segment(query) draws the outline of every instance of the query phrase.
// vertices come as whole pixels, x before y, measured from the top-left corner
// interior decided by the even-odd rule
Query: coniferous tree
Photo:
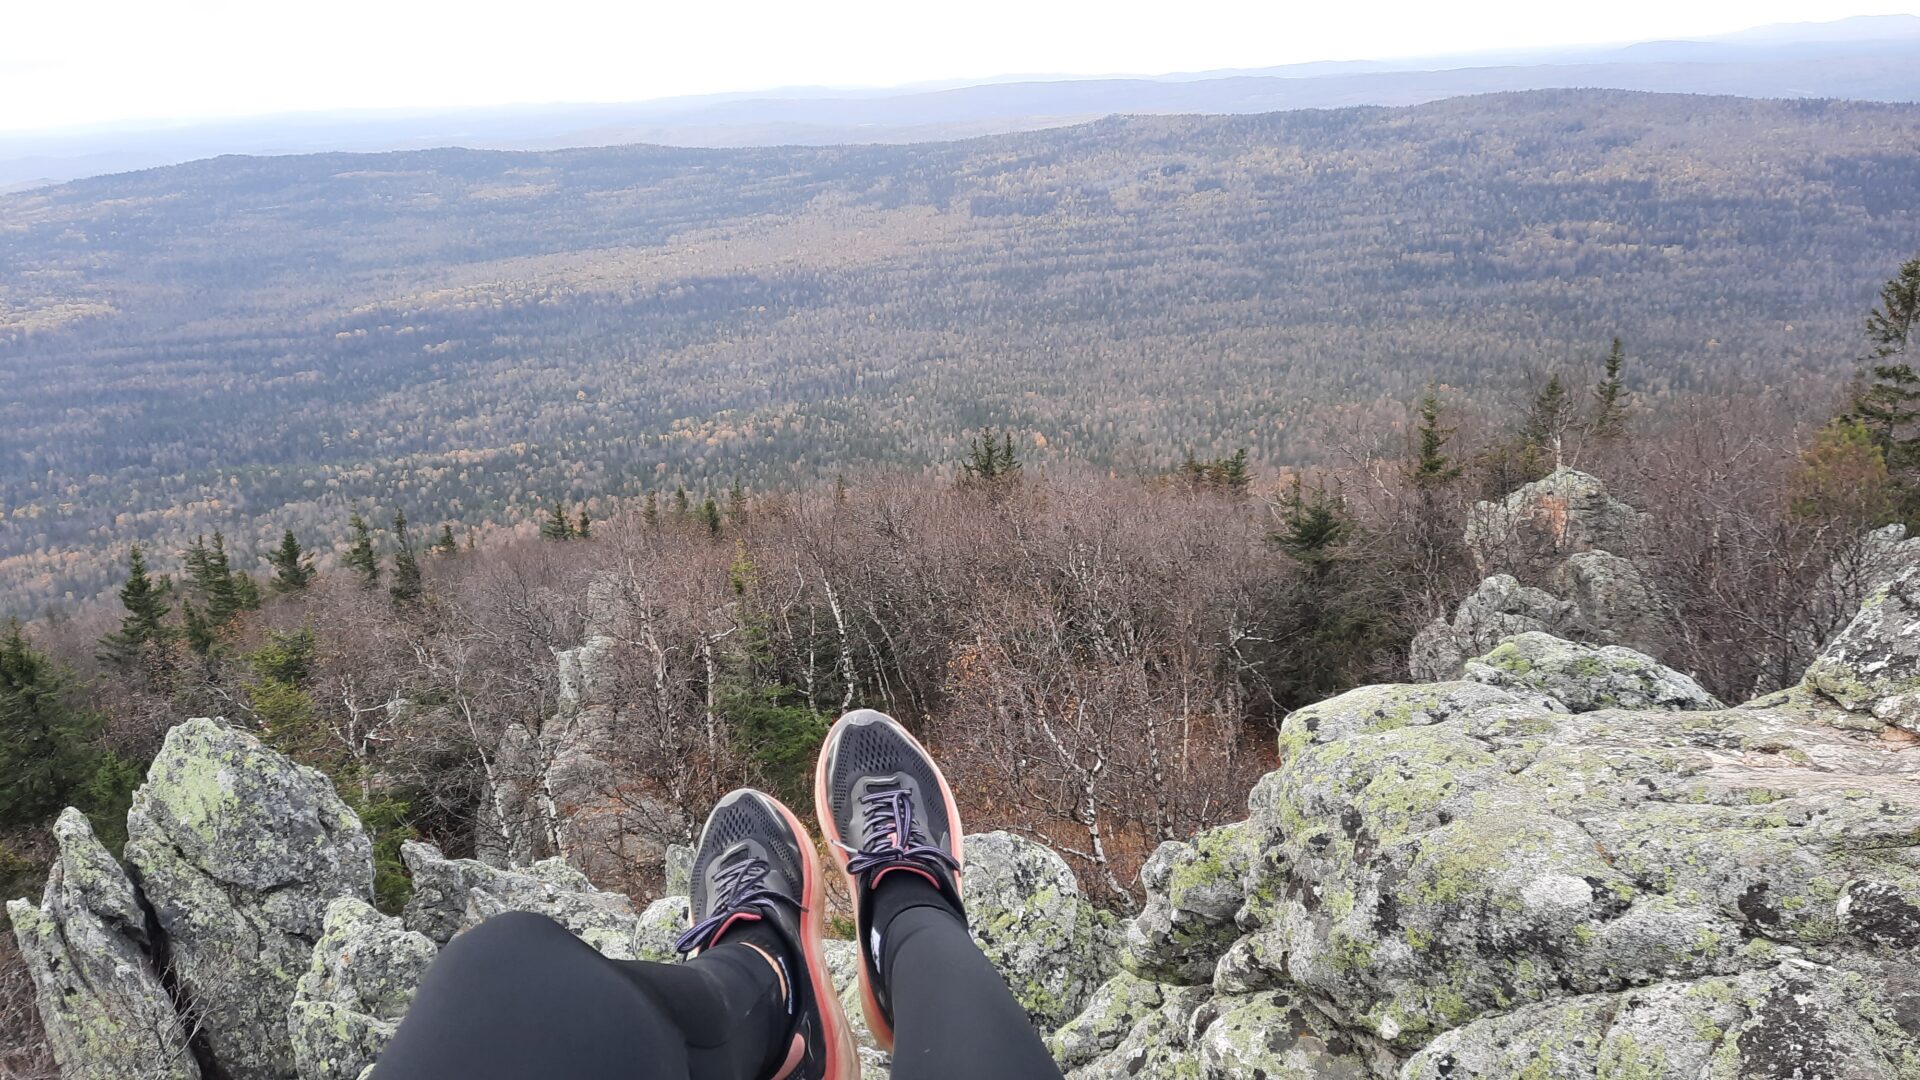
[[[584,506],[579,513],[575,530],[575,536],[583,540],[591,538],[591,529],[589,516]]]
[[[1604,379],[1594,390],[1595,412],[1591,427],[1592,435],[1604,442],[1616,441],[1626,434],[1627,399],[1622,372],[1624,361],[1623,343],[1619,337],[1614,337],[1604,367]]]
[[[423,592],[423,582],[421,570],[413,549],[404,511],[396,511],[393,526],[397,546],[393,558],[393,583],[389,590],[390,596],[396,605],[409,605],[419,601]]]
[[[450,523],[443,523],[442,531],[433,549],[442,554],[454,554],[459,548]]]
[[[1881,361],[1905,354],[1914,339],[1916,321],[1920,321],[1920,256],[1916,256],[1902,265],[1894,278],[1889,280],[1882,289],[1879,306],[1869,312],[1866,324],[1867,334],[1873,347],[1868,360]]]
[[[362,588],[370,590],[376,588],[379,584],[382,573],[380,562],[373,545],[369,526],[361,515],[356,512],[350,516],[350,543],[342,563],[360,576]]]
[[[1848,416],[1869,431],[1890,466],[1896,469],[1913,462],[1916,439],[1911,433],[1911,426],[1920,416],[1920,376],[1916,376],[1909,364],[1873,365],[1868,377],[1856,383]]]
[[[705,499],[700,509],[699,516],[701,521],[706,527],[710,537],[720,536],[722,520],[718,505],[710,493]]]
[[[257,589],[253,589],[250,582],[244,583],[232,568],[222,532],[215,530],[211,544],[207,544],[202,537],[196,537],[183,559],[187,574],[188,583],[203,605],[205,618],[215,627],[225,627],[240,611],[248,609],[250,599],[257,607]]]
[[[212,657],[220,642],[219,625],[213,621],[189,599],[183,599],[181,604],[182,620],[182,635],[189,649],[195,654],[204,658]]]
[[[643,520],[649,526],[655,526],[658,521],[658,492],[650,489],[646,494],[643,506]]]
[[[1323,575],[1338,554],[1340,546],[1350,533],[1351,523],[1347,515],[1344,500],[1321,487],[1307,493],[1302,481],[1297,477],[1279,505],[1280,528],[1269,536],[1269,542],[1292,558],[1313,575]]]
[[[1242,446],[1233,455],[1204,461],[1197,458],[1190,446],[1176,473],[1182,481],[1197,489],[1218,490],[1237,494],[1245,492],[1251,485],[1253,477],[1248,465],[1248,450]]]
[[[689,515],[689,497],[684,485],[676,485],[674,496],[674,511],[677,518],[684,520]]]
[[[101,658],[125,666],[133,664],[149,649],[164,642],[170,634],[163,621],[171,608],[165,599],[170,589],[166,579],[153,577],[149,574],[142,549],[136,544],[129,549],[129,577],[118,592],[125,611],[119,630],[103,638]]]
[[[1000,441],[996,443],[994,430],[989,426],[977,437],[970,441],[968,457],[962,466],[965,479],[975,482],[988,483],[1010,479],[1017,475],[1021,466],[1015,454],[1010,432],[1003,433]]]
[[[274,576],[269,585],[275,593],[285,594],[302,591],[310,585],[314,574],[311,556],[305,552],[291,529],[285,529],[280,545],[267,555],[268,562],[274,567]]]
[[[574,527],[562,504],[556,502],[541,527],[540,534],[543,539],[555,541],[564,541],[574,538]]]
[[[1424,493],[1430,493],[1451,483],[1460,477],[1463,469],[1451,461],[1443,450],[1456,430],[1441,426],[1439,397],[1436,389],[1430,385],[1419,403],[1417,432],[1418,442],[1416,456],[1410,475],[1411,482]]]
[[[1564,436],[1571,418],[1571,405],[1565,384],[1557,372],[1535,396],[1521,429],[1520,438],[1523,456],[1527,459],[1531,471],[1542,477],[1562,465],[1564,449]]]
[[[732,479],[727,495],[727,519],[736,530],[744,528],[747,523],[748,513],[747,497],[741,480],[737,476]]]
[[[73,703],[68,675],[49,658],[31,645],[18,621],[12,621],[0,639],[0,779],[0,827],[38,824],[74,799],[75,793],[94,771],[97,755],[90,742],[100,726],[99,719]]]

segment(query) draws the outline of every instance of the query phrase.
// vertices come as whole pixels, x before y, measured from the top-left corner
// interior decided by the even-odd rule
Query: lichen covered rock
[[[1195,1013],[1209,1001],[1210,992],[1206,987],[1161,987],[1159,1002],[1139,1016],[1111,1049],[1068,1072],[1068,1080],[1193,1080],[1200,1076],[1200,1055],[1194,1043],[1192,1021]]]
[[[1541,480],[1523,486],[1498,502],[1479,502],[1470,515],[1465,534],[1466,546],[1482,573],[1513,572],[1525,580],[1544,580],[1556,565],[1573,553],[1596,550],[1629,556],[1641,550],[1647,526],[1647,516],[1610,496],[1605,484],[1595,476],[1562,467]]]
[[[1036,1024],[1049,1031],[1077,1013],[1091,993],[1116,970],[1119,943],[1112,916],[1089,903],[1062,857],[1044,846],[1001,831],[966,836],[964,888],[969,927],[983,952],[1007,980],[1012,993]]]
[[[1149,901],[1127,931],[1123,965],[1136,975],[1176,984],[1211,983],[1218,959],[1240,935],[1234,918],[1245,899],[1247,878],[1253,855],[1247,826],[1242,822],[1201,833],[1192,843],[1169,841],[1162,843],[1141,869]]]
[[[306,970],[330,901],[342,896],[371,900],[372,852],[365,831],[326,778],[214,719],[187,720],[169,732],[129,810],[127,854],[168,942],[173,972],[196,1009],[214,1057],[234,1080],[286,1077],[294,1070],[286,1016],[299,974]]]
[[[1690,677],[1672,669],[1646,655],[1621,646],[1593,646],[1568,641],[1541,633],[1526,633],[1510,639],[1465,665],[1465,679],[1489,685],[1550,696],[1575,713],[1599,709],[1708,710],[1725,708]]]
[[[187,1032],[168,993],[151,964],[152,945],[134,887],[111,855],[98,843],[84,814],[69,807],[58,817],[53,830],[60,849],[39,906],[17,899],[7,905],[14,933],[32,979],[48,1042],[64,1076],[72,1080],[197,1080],[201,1072],[189,1051]]]
[[[1920,567],[1909,567],[1869,597],[1852,620],[1813,662],[1805,676],[1806,685],[1867,721],[1870,726],[1890,725],[1912,733],[1920,733]]]
[[[657,939],[658,929],[644,929],[627,896],[597,890],[580,871],[556,857],[519,870],[504,870],[469,859],[447,859],[432,845],[410,841],[402,845],[402,858],[413,878],[414,890],[404,913],[405,925],[443,946],[456,933],[506,911],[532,911],[550,917],[607,956],[616,959],[639,959],[642,942]]]
[[[1847,921],[1845,897],[1863,887],[1903,913],[1920,899],[1920,755],[1891,754],[1792,708],[1691,713],[1602,710],[1574,715],[1491,706],[1421,726],[1383,727],[1378,690],[1339,698],[1290,716],[1282,734],[1292,747],[1254,820],[1274,838],[1286,871],[1262,935],[1282,977],[1353,1033],[1411,1053],[1443,1031],[1533,1002],[1772,968],[1786,955],[1824,964],[1865,955],[1915,957],[1920,937],[1901,929],[1880,936]]]
[[[1197,1009],[1190,1022],[1202,1076],[1208,1080],[1240,1080],[1259,1076],[1274,1080],[1366,1080],[1374,1074],[1367,1056],[1352,1038],[1297,993],[1277,990],[1248,995],[1216,997]],[[1394,1063],[1390,1055],[1380,1054],[1379,1059],[1387,1069]]]
[[[376,1061],[402,1018],[437,949],[432,941],[355,898],[339,898],[329,905],[321,937],[315,945],[306,973],[300,978],[286,1019],[299,1080],[354,1080]]]
[[[634,958],[659,962],[677,962],[681,956],[674,947],[678,938],[691,926],[689,897],[683,895],[669,895],[650,904],[639,916],[634,934]]]
[[[1577,621],[1575,605],[1537,588],[1526,586],[1507,573],[1488,576],[1459,605],[1451,621],[1436,619],[1416,635],[1410,645],[1409,670],[1416,681],[1444,681],[1458,678],[1466,660],[1483,653],[1508,637],[1527,632],[1565,633]]]
[[[1529,1006],[1448,1031],[1411,1058],[1401,1074],[1404,1080],[1436,1080],[1463,1075],[1498,1080],[1587,1080],[1598,1077],[1846,1077],[1852,1080],[1897,1080],[1911,1076],[1920,1057],[1920,977],[1909,967],[1866,966],[1851,970],[1788,962],[1765,970],[1636,988],[1621,993],[1586,995]]]

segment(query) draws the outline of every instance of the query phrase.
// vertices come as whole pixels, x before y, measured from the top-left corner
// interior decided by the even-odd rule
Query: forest
[[[143,543],[157,573],[177,574],[194,537],[221,531],[235,566],[261,576],[285,529],[337,569],[355,511],[389,544],[393,508],[433,535],[528,536],[556,500],[602,517],[649,494],[777,499],[886,471],[937,485],[983,426],[1016,431],[1029,473],[1146,478],[1243,448],[1258,475],[1331,465],[1395,429],[1430,382],[1473,424],[1492,426],[1558,373],[1593,372],[1614,335],[1626,340],[1642,405],[1668,419],[1729,402],[1772,429],[1829,413],[1861,358],[1859,314],[1920,231],[1920,106],[1543,90],[1417,105],[1227,117],[1116,118],[1080,127],[939,144],[716,150],[632,146],[536,153],[460,151],[217,159],[0,196],[0,610],[25,615],[75,611],[121,585],[129,544]]]

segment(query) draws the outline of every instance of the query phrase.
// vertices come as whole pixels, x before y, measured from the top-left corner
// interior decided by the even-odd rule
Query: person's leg
[[[962,828],[950,787],[927,751],[893,719],[869,709],[844,715],[828,735],[816,771],[816,808],[835,856],[848,876],[862,960],[860,976],[867,1019],[878,1043],[893,1050],[896,1080],[956,1080],[986,1076],[1015,1080],[1058,1080],[1061,1074],[1026,1015],[968,933],[961,896]]]
[[[682,966],[610,960],[545,916],[516,912],[497,916],[452,941],[428,971],[403,1022],[377,1064],[374,1080],[486,1080],[543,1076],[571,1080],[752,1080],[770,1075],[785,1051],[790,1022],[778,973],[762,954],[744,944],[719,945]]]
[[[893,1080],[957,1080],[974,1077],[1057,1078],[1061,1075],[1047,1048],[1000,975],[975,944],[963,919],[934,887],[911,875],[897,874],[880,883],[876,897],[876,926],[882,926],[882,972],[887,984],[895,1034]]]

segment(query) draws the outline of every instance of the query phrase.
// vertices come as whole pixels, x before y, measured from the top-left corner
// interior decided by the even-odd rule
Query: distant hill
[[[1589,366],[1614,333],[1627,339],[1638,400],[1665,409],[1697,392],[1755,395],[1783,408],[1823,409],[1860,352],[1860,320],[1881,282],[1920,245],[1920,106],[1544,91],[1453,99],[1415,107],[1107,120],[1086,126],[928,145],[718,150],[636,146],[529,153],[451,150],[214,159],[0,197],[0,593],[13,608],[105,588],[131,539],[176,551],[194,531],[221,527],[248,553],[291,525],[313,542],[336,537],[349,506],[402,505],[417,522],[526,520],[547,500],[743,482],[763,488],[881,462],[945,470],[979,425],[1011,426],[1034,461],[1083,460],[1132,471],[1247,445],[1262,469],[1325,457],[1329,430],[1387,431],[1431,379],[1467,400],[1522,392],[1549,365]]]
[[[71,179],[234,153],[265,154],[434,148],[548,149],[641,142],[696,147],[920,142],[1062,126],[1117,114],[1254,113],[1287,109],[1416,104],[1459,95],[1555,88],[1598,88],[1761,97],[1920,101],[1920,16],[1888,15],[1764,27],[1705,40],[1480,53],[1395,61],[1347,60],[1133,78],[1005,78],[945,87],[858,90],[798,88],[766,93],[709,95],[635,103],[281,116],[177,126],[40,135],[0,132],[0,190],[22,182]]]

